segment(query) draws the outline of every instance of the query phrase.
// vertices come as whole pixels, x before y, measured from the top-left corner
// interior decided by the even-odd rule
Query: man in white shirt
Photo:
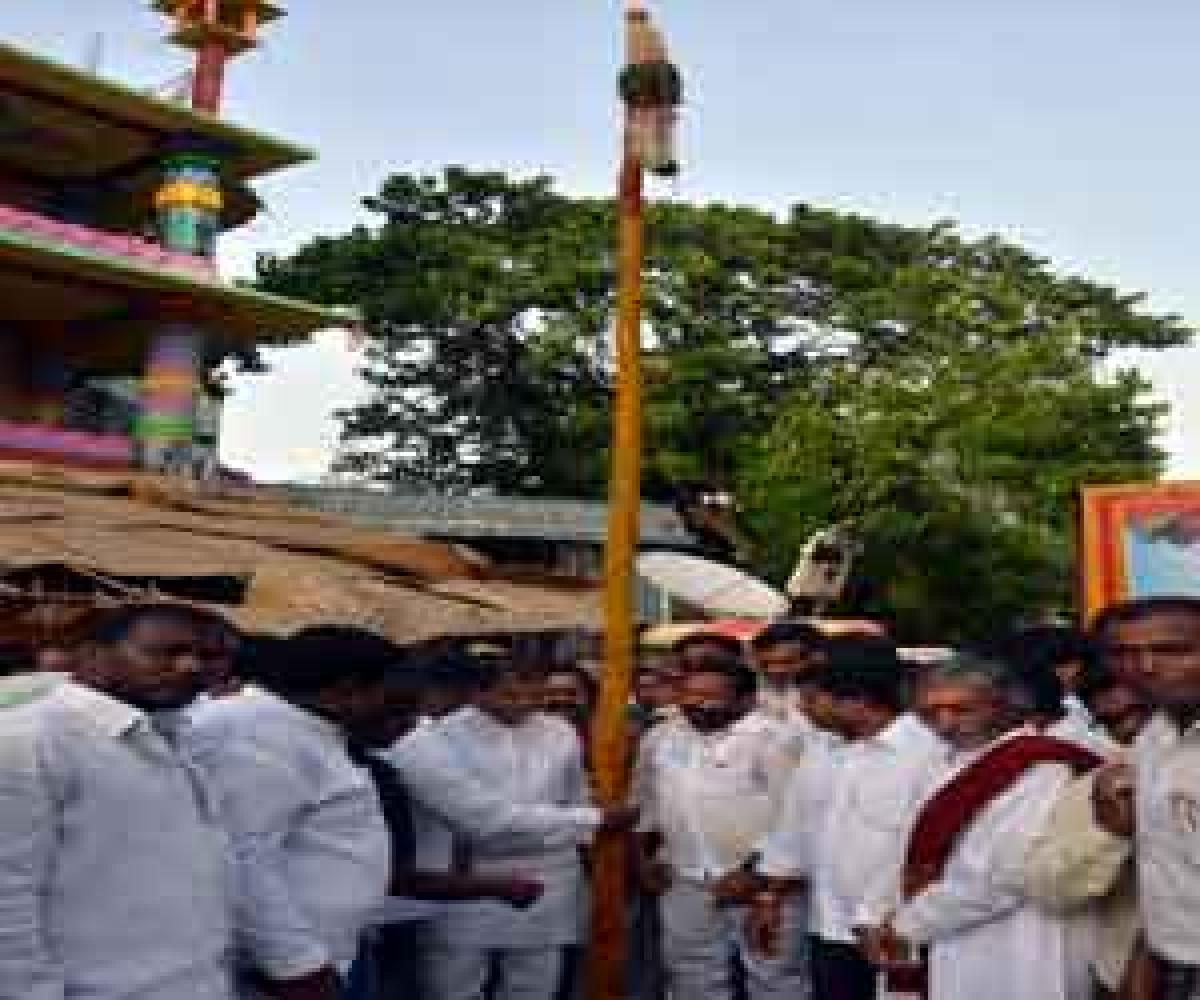
[[[1082,733],[1092,729],[1095,721],[1080,692],[1094,654],[1089,640],[1076,629],[1065,625],[1043,625],[1029,627],[1016,634],[1013,652],[1015,660],[1027,669],[1052,673],[1059,683],[1062,693],[1062,712]]]
[[[752,664],[759,678],[757,710],[781,724],[800,748],[836,746],[840,741],[831,715],[829,700],[819,682],[827,662],[826,648],[830,640],[815,626],[804,622],[782,621],[766,627],[751,643]]]
[[[876,971],[859,950],[855,929],[871,922],[873,907],[898,897],[906,833],[932,776],[945,762],[947,747],[917,718],[906,711],[907,678],[893,646],[875,640],[835,639],[826,646],[829,660],[824,686],[831,698],[835,721],[847,742],[841,749],[801,764],[779,823],[764,844],[757,871],[773,880],[809,880],[812,893],[813,975],[815,1000],[872,1000],[876,994]],[[774,907],[770,892],[759,896],[759,906]]]
[[[356,765],[347,750],[347,736],[359,728],[373,728],[386,701],[386,678],[400,656],[395,646],[380,637],[349,628],[328,627],[305,630],[286,642],[260,643],[248,667],[252,683],[235,695],[210,701],[195,712],[193,728],[195,755],[209,776],[231,837],[239,875],[239,929],[250,986],[277,1000],[334,1000],[358,950],[360,935],[386,898],[391,867],[389,835],[371,777]]]
[[[1200,598],[1162,597],[1131,602],[1108,609],[1095,622],[1094,633],[1102,659],[1110,669],[1137,687],[1157,709],[1157,715],[1141,731],[1134,748],[1133,798],[1136,821],[1121,796],[1130,794],[1129,786],[1097,788],[1097,816],[1113,833],[1134,833],[1141,910],[1147,942],[1161,965],[1162,995],[1170,1000],[1200,999],[1200,812]]]
[[[643,817],[642,882],[648,891],[660,891],[664,947],[670,992],[677,997],[728,1000],[733,996],[732,966],[735,956],[740,958],[746,971],[746,991],[751,1000],[806,997],[809,990],[802,896],[789,900],[779,949],[767,956],[749,948],[746,935],[747,892],[757,847],[776,821],[786,786],[796,761],[774,721],[752,711],[756,690],[755,674],[738,661],[715,660],[693,667],[682,681],[680,696],[681,720],[663,724],[653,743],[644,746],[640,769],[646,811]],[[651,852],[655,842],[662,843],[657,855]]]
[[[1094,803],[1098,792],[1116,778],[1128,785],[1128,752],[1151,715],[1147,702],[1125,681],[1093,661],[1078,691],[1089,711],[1096,732],[1104,736],[1103,754],[1109,761],[1104,767],[1076,778],[1065,787],[1042,829],[1032,841],[1025,865],[1025,894],[1040,905],[1070,918],[1076,947],[1085,955],[1102,996],[1117,996],[1126,977],[1140,932],[1132,851],[1132,829],[1117,834],[1099,824]]]
[[[1022,676],[1034,699],[1034,707],[1029,721],[1049,736],[1081,745],[1102,754],[1110,752],[1113,746],[1095,720],[1079,692],[1094,658],[1089,641],[1073,628],[1055,625],[1045,625],[1025,628],[1006,634],[987,648],[987,654],[1007,663]]]
[[[28,685],[0,711],[0,994],[1,1000],[229,1000],[233,996],[230,962],[233,938],[227,841],[191,768],[156,724],[157,713],[179,711],[203,689],[194,618],[183,608],[138,605],[108,616],[70,663],[78,682],[53,677],[38,691]]]
[[[581,857],[573,844],[544,844],[533,847],[505,835],[460,837],[455,846],[455,863],[463,872],[482,877],[524,877],[540,883],[543,894],[523,911],[493,900],[457,903],[433,922],[426,961],[429,989],[435,1000],[482,1000],[489,978],[495,975],[499,1000],[551,1000],[559,984],[566,948],[580,943],[584,910],[584,881]],[[465,708],[441,721],[441,734],[459,765],[477,781],[518,805],[562,808],[586,806],[589,793],[578,736],[570,724],[537,710],[543,696],[543,678],[508,666],[498,666],[484,681],[474,706]]]
[[[1032,707],[1032,697],[1014,670],[964,656],[923,676],[916,697],[920,716],[953,750],[949,768],[924,799],[908,836],[900,905],[882,928],[866,935],[870,950],[877,959],[897,958],[915,947],[927,947],[929,1000],[1013,1000],[1016,996],[1047,1000],[1089,1000],[1091,989],[1086,961],[1070,947],[1068,922],[1035,906],[1025,895],[1025,864],[1030,845],[1075,769],[1095,766],[1099,759],[1082,748],[1043,735],[1022,724]]]

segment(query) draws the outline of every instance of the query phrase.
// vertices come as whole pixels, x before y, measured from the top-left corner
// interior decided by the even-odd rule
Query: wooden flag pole
[[[618,197],[618,309],[615,336],[616,379],[613,401],[611,467],[605,571],[606,660],[593,728],[593,760],[595,789],[602,806],[620,805],[625,798],[630,755],[627,725],[634,659],[634,564],[640,532],[641,439],[641,292],[643,244],[643,168],[633,142],[629,111],[626,107]],[[591,946],[588,955],[588,1000],[622,1000],[626,997],[629,855],[627,834],[608,833],[598,836],[593,854]],[[626,8],[627,51],[632,19],[643,15],[635,3]]]
[[[635,653],[634,603],[635,561],[640,535],[642,441],[641,390],[641,323],[643,247],[643,184],[647,170],[667,177],[677,170],[673,145],[675,112],[682,99],[682,81],[640,0],[625,0],[625,67],[620,84],[625,111],[618,198],[618,306],[615,336],[615,381],[606,557],[606,660],[592,732],[595,789],[601,805],[611,807],[624,803],[631,763],[628,718]],[[593,855],[591,947],[589,953],[588,1000],[626,1000],[628,888],[631,865],[628,834],[603,833],[598,837]]]

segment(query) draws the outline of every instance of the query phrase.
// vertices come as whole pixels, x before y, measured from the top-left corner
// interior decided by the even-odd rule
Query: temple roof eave
[[[285,343],[299,341],[322,329],[348,325],[347,312],[274,295],[240,284],[232,284],[200,272],[188,273],[180,269],[156,267],[78,247],[51,244],[28,234],[0,230],[0,279],[5,271],[24,278],[32,275],[61,286],[77,286],[118,299],[133,299],[161,307],[165,318],[191,320],[207,328],[232,348],[262,343]]]
[[[160,141],[189,137],[225,151],[225,169],[230,176],[245,180],[315,159],[315,154],[306,148],[223,120],[180,103],[161,98],[0,42],[0,93],[7,91],[55,107],[106,121],[115,127],[154,136]]]

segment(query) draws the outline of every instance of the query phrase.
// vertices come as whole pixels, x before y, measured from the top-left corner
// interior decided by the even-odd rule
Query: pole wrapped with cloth
[[[643,173],[671,176],[679,171],[674,146],[674,124],[683,93],[679,71],[668,59],[665,45],[639,0],[630,0],[625,11],[626,64],[619,83],[626,112],[619,189],[619,299],[616,329],[616,370],[606,563],[606,660],[592,734],[595,789],[602,805],[617,806],[625,800],[631,756],[627,728],[627,708],[631,692],[634,652],[634,569],[640,531],[641,437],[641,295],[643,244]],[[589,1000],[624,1000],[628,927],[626,902],[629,861],[624,834],[600,834],[593,853],[593,900],[588,985]]]

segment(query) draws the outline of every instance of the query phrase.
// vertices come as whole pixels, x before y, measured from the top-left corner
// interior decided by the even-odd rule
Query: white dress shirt
[[[1044,1000],[1091,1000],[1091,984],[1085,956],[1074,945],[1069,922],[1032,904],[1024,894],[1025,867],[1031,845],[1072,776],[1068,766],[1047,762],[1031,767],[1015,784],[984,807],[960,837],[940,879],[898,909],[893,926],[903,938],[930,946],[930,1000],[1012,1000],[1016,997]],[[939,788],[948,782],[988,749],[957,755]]]
[[[603,821],[602,810],[588,805],[560,805],[514,801],[504,795],[502,791],[481,780],[465,766],[446,736],[446,720],[424,722],[394,744],[384,757],[393,766],[415,804],[429,814],[420,820],[425,825],[428,818],[436,819],[461,836],[481,840],[502,837],[517,849],[538,850],[547,847],[571,847],[586,844]]]
[[[435,933],[444,946],[459,948],[536,949],[574,944],[580,940],[584,883],[581,859],[575,845],[568,843],[530,845],[525,838],[514,838],[507,832],[491,832],[464,840],[470,872],[482,875],[521,875],[543,883],[543,895],[524,911],[496,901],[465,902],[448,909],[435,925]],[[477,708],[467,707],[442,720],[442,732],[457,761],[476,781],[513,803],[525,806],[582,807],[590,798],[578,737],[572,726],[555,717],[536,712],[518,725],[504,724]]]
[[[1085,716],[1077,712],[1067,711],[1062,718],[1054,722],[1045,729],[1045,735],[1085,748],[1103,757],[1113,757],[1120,749],[1119,744],[1110,738],[1102,727],[1097,726],[1090,715]]]
[[[251,964],[271,979],[297,978],[330,964],[345,968],[356,956],[360,933],[386,898],[390,875],[390,839],[373,782],[349,757],[341,731],[333,724],[259,688],[247,687],[240,694],[212,701],[195,713],[193,724],[195,755],[209,776],[231,835],[239,873],[239,931]]]
[[[946,746],[913,715],[901,715],[873,738],[846,744],[841,750],[813,756],[794,776],[777,829],[764,843],[758,869],[764,874],[786,877],[804,875],[811,879],[813,894],[813,931],[827,941],[854,943],[853,927],[871,922],[867,914],[879,900],[897,898],[908,830],[933,774],[945,764]]]
[[[795,749],[784,737],[776,721],[754,711],[720,732],[700,733],[684,720],[663,724],[652,743],[643,747],[643,829],[657,831],[664,839],[664,859],[677,877],[699,881],[722,876],[740,867],[753,856],[765,835],[773,828],[789,779],[798,762]]]
[[[816,725],[805,711],[800,692],[794,688],[778,689],[764,684],[759,687],[757,713],[772,720],[781,727],[781,736],[791,744],[793,752],[801,754],[809,750],[835,750],[846,743],[842,735]]]
[[[232,946],[231,883],[227,841],[195,776],[145,713],[81,686],[61,680],[32,697],[12,701],[0,711],[0,1000],[231,1000],[230,957]]]
[[[1200,767],[1200,724],[1195,724],[1182,733],[1173,721],[1159,714],[1141,731],[1133,752],[1137,822],[1135,855],[1137,863],[1141,908],[1148,940],[1153,950],[1175,963],[1200,966]]]

